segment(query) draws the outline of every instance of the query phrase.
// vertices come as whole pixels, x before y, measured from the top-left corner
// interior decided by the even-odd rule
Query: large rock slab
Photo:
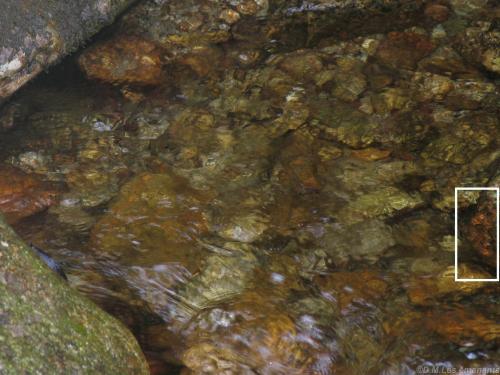
[[[27,374],[149,374],[149,369],[135,339],[129,331],[117,321],[73,290],[34,255],[0,216],[0,375]]]
[[[75,50],[83,42],[109,23],[134,0],[53,0],[49,1],[27,0],[3,0],[0,18],[0,104],[20,87],[61,57]]]

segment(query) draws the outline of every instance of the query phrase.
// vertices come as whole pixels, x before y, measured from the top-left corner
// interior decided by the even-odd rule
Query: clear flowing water
[[[500,368],[499,283],[454,283],[454,186],[498,186],[499,175],[498,75],[487,65],[477,66],[460,47],[461,35],[498,34],[487,13],[464,14],[438,3],[402,26],[369,22],[349,32],[315,32],[313,23],[280,35],[281,39],[237,38],[206,47],[163,68],[168,72],[154,88],[87,80],[72,56],[20,92],[10,104],[0,141],[0,206],[7,214],[19,234],[63,263],[71,284],[126,324],[136,334],[154,373],[261,374],[411,374],[433,364],[441,369]],[[487,205],[495,197],[469,192],[460,201],[461,277],[494,278],[495,267],[477,251],[489,247]],[[119,30],[100,38],[122,38]]]

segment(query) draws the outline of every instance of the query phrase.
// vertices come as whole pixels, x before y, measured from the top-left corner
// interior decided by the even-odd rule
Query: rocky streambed
[[[454,282],[454,230],[455,186],[500,186],[499,110],[500,34],[498,23],[500,10],[494,1],[290,1],[268,0],[202,1],[142,1],[90,44],[18,93],[4,108],[0,126],[0,211],[24,241],[37,245],[63,264],[71,285],[127,325],[138,340],[154,374],[413,374],[431,366],[458,373],[464,369],[500,369],[499,282]],[[495,192],[464,192],[458,200],[460,261],[459,278],[496,278]]]

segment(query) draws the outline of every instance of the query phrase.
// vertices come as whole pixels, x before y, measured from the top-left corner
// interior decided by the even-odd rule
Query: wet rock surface
[[[496,221],[495,217],[497,209],[497,205],[495,193],[493,190],[482,194],[468,225],[465,229],[466,231],[466,237],[475,251],[481,258],[484,262],[493,267],[495,267],[497,262],[496,237]],[[497,176],[492,179],[493,184],[498,185],[500,179]]]
[[[103,27],[111,23],[113,19],[131,4],[132,0],[93,0],[89,2],[76,0],[72,1],[53,1],[49,4],[32,1],[19,2],[7,0],[3,4],[3,10],[0,25],[0,104],[18,89],[42,71],[64,56],[73,51]]]
[[[0,197],[19,190],[19,199],[35,198],[13,222],[18,233],[66,264],[69,282],[128,325],[137,337],[155,373],[210,374],[413,374],[421,364],[444,363],[450,368],[471,367],[498,368],[498,285],[485,282],[461,283],[454,282],[454,188],[458,186],[498,186],[499,139],[495,4],[487,1],[371,2],[372,1],[144,1],[128,13],[110,33],[20,94],[2,124],[0,160],[20,177],[15,184],[0,184]],[[494,198],[471,191],[459,197],[461,278],[494,278]],[[58,187],[57,199],[43,200],[49,185]]]
[[[56,203],[58,192],[56,187],[51,187],[49,183],[45,183],[35,175],[26,174],[21,170],[8,165],[2,165],[0,169],[0,210],[6,217],[7,222],[11,224],[16,222],[23,218],[45,210],[52,205]]]

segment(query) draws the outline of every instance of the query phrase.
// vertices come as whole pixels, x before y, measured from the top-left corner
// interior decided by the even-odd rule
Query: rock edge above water
[[[148,366],[133,335],[120,323],[73,290],[36,257],[5,222],[0,215],[0,374],[5,375],[26,373],[33,374],[142,374],[149,374]]]
[[[73,51],[103,27],[111,23],[115,17],[128,7],[134,0],[52,0],[48,1],[28,0],[3,0],[0,18],[0,104],[24,84],[65,55]]]

